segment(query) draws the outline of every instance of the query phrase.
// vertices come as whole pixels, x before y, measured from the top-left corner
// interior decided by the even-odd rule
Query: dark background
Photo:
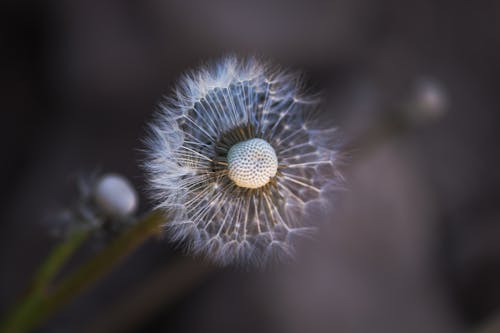
[[[261,55],[287,67],[303,69],[313,86],[325,92],[325,116],[335,121],[346,143],[356,139],[367,129],[378,125],[387,113],[404,112],[404,105],[414,97],[414,84],[426,76],[441,84],[448,106],[444,115],[370,146],[355,148],[345,166],[348,190],[337,194],[318,242],[301,251],[296,263],[265,272],[218,269],[171,299],[166,299],[136,321],[115,321],[113,331],[240,332],[464,332],[493,316],[500,305],[500,200],[499,127],[500,26],[498,2],[362,0],[314,1],[159,1],[74,0],[70,1],[2,1],[1,10],[0,185],[0,310],[5,311],[24,290],[37,266],[56,241],[50,237],[44,220],[63,206],[77,174],[99,170],[126,174],[141,192],[141,212],[151,207],[144,193],[144,177],[138,165],[146,124],[162,94],[169,93],[182,71],[230,52]],[[132,291],[176,260],[187,260],[166,241],[149,241],[111,275],[43,327],[40,332],[95,332],[112,318],[116,302],[135,302]],[[78,254],[83,258],[93,253],[92,245]]]

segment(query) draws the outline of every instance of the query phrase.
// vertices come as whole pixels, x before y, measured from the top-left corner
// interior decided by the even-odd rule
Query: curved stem
[[[49,285],[56,275],[66,263],[67,261],[72,255],[88,237],[90,232],[89,230],[80,230],[75,232],[65,241],[56,246],[42,265],[36,275],[32,287],[34,292],[42,293],[47,292]]]
[[[150,237],[159,233],[160,229],[160,225],[164,222],[163,214],[157,211],[153,212],[127,230],[114,241],[88,261],[71,273],[58,284],[54,289],[47,293],[36,293],[36,296],[29,299],[24,306],[14,311],[0,327],[0,332],[19,333],[29,331],[42,323],[85,290],[94,284],[100,278],[111,271],[118,263]]]
[[[0,327],[0,332],[15,332],[17,327],[21,326],[25,319],[36,307],[36,306],[48,291],[51,282],[72,255],[82,244],[88,238],[89,230],[78,230],[69,236],[69,238],[54,247],[41,265],[39,269],[36,273],[31,285],[23,297],[13,308],[8,314]]]

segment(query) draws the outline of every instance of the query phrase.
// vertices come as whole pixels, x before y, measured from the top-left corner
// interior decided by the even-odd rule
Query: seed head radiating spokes
[[[336,185],[341,178],[337,168],[337,152],[335,148],[335,129],[319,125],[312,116],[318,105],[317,97],[303,94],[298,76],[252,58],[242,61],[230,56],[211,66],[184,75],[171,98],[160,104],[160,109],[151,125],[151,136],[147,139],[148,157],[145,163],[153,195],[159,207],[169,213],[170,220],[165,223],[169,237],[184,244],[190,253],[202,253],[217,263],[262,264],[275,257],[293,257],[293,236],[307,234],[313,229],[305,216],[315,203],[326,204],[326,189]]]

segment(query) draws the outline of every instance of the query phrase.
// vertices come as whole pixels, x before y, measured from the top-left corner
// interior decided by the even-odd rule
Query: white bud
[[[133,186],[125,177],[115,174],[106,174],[99,178],[99,179],[96,183],[94,190],[94,197],[97,204],[104,213],[113,216],[125,216],[133,214],[136,210],[138,205],[138,196]]]
[[[227,157],[229,173],[229,177],[237,186],[248,188],[258,188],[265,185],[276,175],[278,167],[278,162],[276,154],[273,148],[269,143],[261,139],[256,138],[240,142],[232,146],[229,151]]]

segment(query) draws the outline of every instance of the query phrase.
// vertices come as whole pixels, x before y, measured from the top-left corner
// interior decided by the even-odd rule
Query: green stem
[[[37,273],[33,285],[34,292],[45,293],[48,288],[50,283],[63,266],[71,256],[89,236],[89,230],[80,230],[73,233],[67,240],[56,246]]]
[[[70,302],[85,290],[94,284],[100,278],[111,271],[119,262],[151,236],[158,234],[160,229],[160,224],[164,222],[163,215],[159,212],[155,211],[131,227],[95,256],[71,273],[65,278],[49,293],[37,293],[38,296],[31,299],[25,307],[19,312],[14,312],[0,328],[0,332],[19,333],[28,331],[43,323],[65,305]]]
[[[39,302],[48,291],[51,282],[67,261],[71,256],[87,238],[89,234],[89,230],[80,230],[70,235],[68,239],[54,247],[36,273],[32,283],[26,294],[19,303],[15,305],[11,312],[7,316],[7,320],[3,321],[0,327],[0,332],[15,332],[15,328],[21,325],[28,314],[34,310]]]

